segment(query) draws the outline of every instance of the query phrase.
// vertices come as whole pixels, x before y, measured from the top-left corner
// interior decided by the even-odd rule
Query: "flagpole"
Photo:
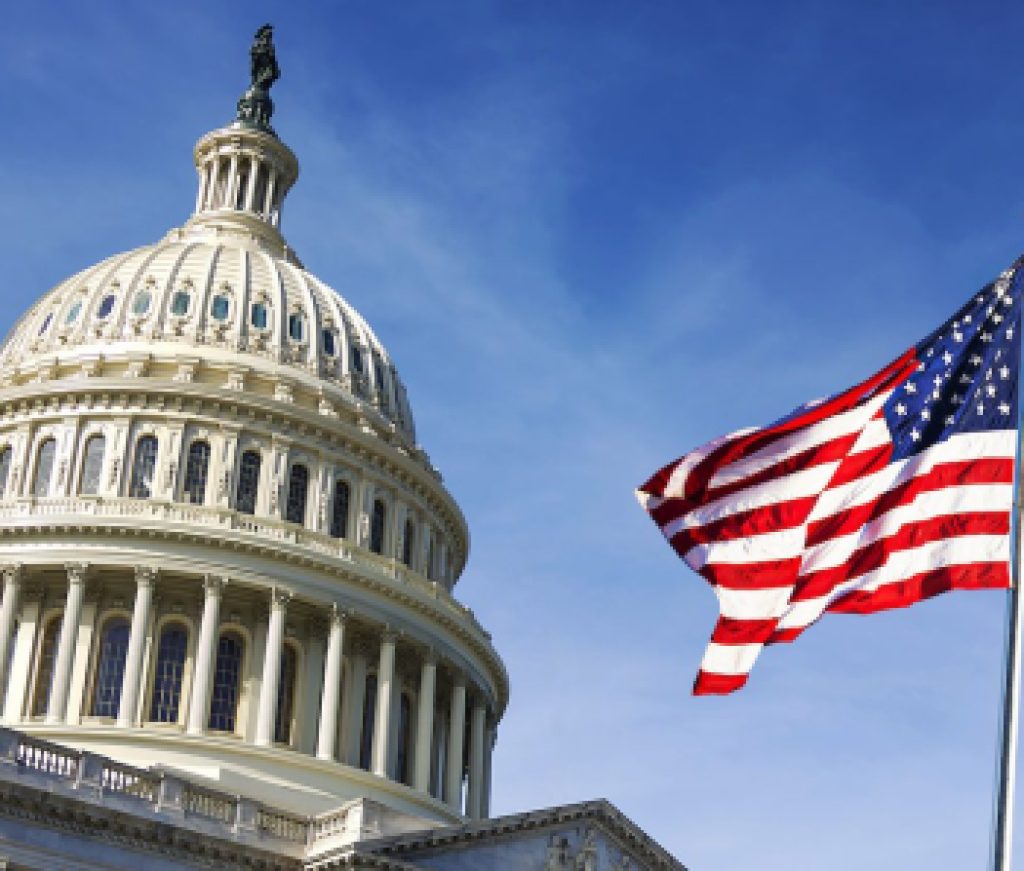
[[[1002,696],[1002,715],[997,773],[997,787],[992,840],[992,871],[1010,871],[1012,856],[1012,837],[1021,677],[1021,647],[1020,642],[1023,600],[1020,594],[1022,570],[1021,562],[1022,512],[1022,479],[1021,470],[1024,403],[1018,393],[1018,408],[1017,448],[1014,479],[1013,548],[1011,568],[1011,586],[1007,597],[1005,655]]]

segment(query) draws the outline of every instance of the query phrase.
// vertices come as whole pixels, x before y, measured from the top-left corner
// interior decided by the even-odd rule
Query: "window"
[[[289,744],[291,739],[291,731],[293,712],[294,693],[296,677],[296,651],[288,644],[282,646],[276,710],[274,729],[274,741],[283,744]]]
[[[256,302],[252,304],[250,313],[252,326],[259,329],[266,329],[268,322],[268,316],[266,303],[260,302]]]
[[[370,540],[370,548],[374,553],[383,554],[386,517],[386,506],[383,500],[377,499],[374,503],[371,521]]]
[[[411,715],[411,703],[408,694],[402,693],[400,697],[397,747],[396,770],[395,780],[402,783],[409,783],[409,751]]]
[[[133,314],[140,316],[146,314],[149,310],[153,296],[149,290],[142,290],[136,296],[133,302],[132,310]]]
[[[79,490],[83,495],[94,495],[99,492],[105,451],[105,437],[101,435],[94,435],[88,439],[85,446]]]
[[[405,524],[404,531],[402,561],[408,567],[412,568],[412,562],[414,545],[415,527],[412,519],[407,517]]]
[[[113,294],[108,294],[101,302],[97,312],[97,318],[101,320],[106,319],[112,312],[116,299]]]
[[[350,501],[350,487],[347,481],[340,479],[335,484],[330,531],[331,536],[338,538],[346,538],[347,530],[347,524]]]
[[[41,325],[37,335],[41,336],[48,330],[52,321],[53,317],[52,313],[48,313],[46,317]]]
[[[97,663],[91,710],[93,716],[114,718],[118,716],[130,630],[128,622],[120,617],[107,622],[102,634],[99,656]]]
[[[305,335],[305,322],[302,314],[298,313],[293,313],[289,316],[288,327],[289,336],[292,340],[298,342],[303,342]]]
[[[219,639],[211,699],[211,704],[208,728],[215,731],[234,732],[236,727],[237,707],[244,647],[244,641],[235,633],[229,632],[221,635]]]
[[[333,357],[336,353],[335,333],[329,329],[324,329],[322,332],[322,341],[324,352],[329,356]]]
[[[152,692],[149,721],[174,724],[178,721],[184,668],[188,638],[188,631],[184,625],[173,623],[164,627],[160,635]]]
[[[219,321],[225,321],[228,317],[230,313],[230,301],[228,297],[222,294],[218,294],[213,299],[211,307],[211,314],[213,318]]]
[[[309,475],[307,467],[301,464],[295,464],[291,469],[287,499],[285,519],[290,522],[301,524],[305,522]]]
[[[82,301],[75,301],[69,309],[65,318],[65,325],[70,325],[77,321],[82,309]]]
[[[50,493],[51,482],[56,452],[56,440],[51,437],[42,442],[38,449],[36,466],[32,490],[33,497],[41,498],[47,497]]]
[[[155,436],[148,435],[141,438],[137,442],[130,483],[129,496],[135,498],[148,498],[152,496],[154,478],[157,460],[158,444]]]
[[[360,348],[356,344],[350,345],[351,363],[351,370],[362,374],[363,368],[363,360]]]
[[[7,496],[7,487],[12,458],[12,449],[8,446],[0,450],[0,497]]]
[[[186,467],[184,490],[185,500],[193,504],[201,504],[205,501],[210,453],[210,447],[207,441],[195,441],[190,445]]]
[[[176,291],[172,299],[171,310],[172,315],[182,317],[188,314],[190,308],[191,296],[189,292],[185,291]]]
[[[251,515],[255,514],[258,493],[261,464],[261,454],[254,450],[248,450],[243,453],[240,464],[239,476],[236,495],[236,510],[242,513]]]
[[[374,367],[375,383],[378,390],[382,392],[385,388],[383,370],[380,364],[376,363]]]
[[[365,770],[370,771],[377,696],[377,675],[367,675],[365,683],[365,687],[360,748],[359,766]]]
[[[43,633],[39,651],[39,656],[33,693],[31,712],[33,716],[42,716],[47,712],[49,694],[53,676],[53,671],[58,635],[61,623],[61,615],[56,615],[47,623]]]

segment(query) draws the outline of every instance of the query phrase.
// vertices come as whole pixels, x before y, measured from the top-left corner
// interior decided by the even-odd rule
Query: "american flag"
[[[721,611],[695,682],[694,694],[726,694],[741,688],[764,645],[792,641],[826,612],[864,613],[905,606],[952,589],[1006,588],[1010,585],[1009,546],[1017,440],[1021,294],[1024,290],[1023,257],[994,282],[972,297],[948,322],[867,380],[826,400],[811,402],[765,428],[741,430],[713,441],[662,468],[637,490],[638,498],[677,553],[714,587]]]

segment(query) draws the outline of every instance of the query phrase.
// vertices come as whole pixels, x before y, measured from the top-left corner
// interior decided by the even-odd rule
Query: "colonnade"
[[[195,212],[225,208],[253,213],[269,224],[276,227],[280,225],[281,205],[284,191],[277,190],[282,173],[259,154],[232,149],[227,160],[216,150],[200,168],[200,180]],[[220,178],[223,163],[227,164],[225,178]],[[264,183],[263,187],[258,189],[257,181],[262,176]],[[242,192],[242,182],[246,186]]]
[[[471,819],[482,818],[489,812],[490,756],[494,738],[493,716],[486,698],[453,663],[441,661],[434,650],[405,639],[388,626],[373,626],[368,636],[366,622],[334,602],[301,600],[305,611],[315,613],[319,629],[307,637],[302,650],[305,680],[298,683],[302,698],[293,700],[297,720],[284,745],[275,734],[275,717],[279,715],[287,619],[294,597],[288,589],[247,587],[245,593],[265,603],[251,635],[264,641],[253,645],[253,673],[259,685],[252,728],[239,728],[239,738],[261,748],[286,747],[310,753],[326,764],[358,765],[368,737],[362,728],[372,710],[369,771],[376,776],[398,780],[398,741],[412,750],[403,780],[417,792],[432,794]],[[79,637],[88,580],[102,570],[82,563],[64,565],[66,577],[62,612],[54,651],[44,652],[39,596],[26,596],[26,569],[20,565],[3,566],[3,596],[0,602],[0,691],[7,687],[2,716],[8,724],[38,722],[33,694],[42,656],[52,656],[52,671],[42,719],[47,724],[78,724],[78,715],[68,710],[76,671],[99,670],[96,634],[91,635],[91,652]],[[146,728],[142,695],[147,683],[147,653],[151,661],[157,644],[154,628],[160,572],[143,566],[135,570],[135,587],[116,716],[111,729]],[[189,687],[182,687],[183,715],[177,722],[188,736],[225,735],[210,729],[211,696],[224,621],[221,614],[227,579],[205,575]],[[419,666],[415,708],[402,736],[398,710],[403,705],[398,664]],[[376,675],[376,697],[364,698],[370,672]],[[438,667],[445,669],[447,700],[439,694]],[[358,630],[359,644],[350,644],[347,636]],[[463,777],[468,767],[468,785],[463,797]],[[443,742],[443,766],[437,750]]]

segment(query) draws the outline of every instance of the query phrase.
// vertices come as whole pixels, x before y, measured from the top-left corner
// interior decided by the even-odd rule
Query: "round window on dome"
[[[171,315],[182,317],[189,313],[191,297],[188,291],[179,290],[173,295],[171,306]]]
[[[108,294],[101,302],[97,312],[97,318],[102,320],[109,317],[113,309],[116,299],[116,297],[112,294]]]
[[[77,321],[82,309],[82,301],[75,301],[69,309],[65,318],[65,324],[70,325]]]
[[[215,320],[222,321],[226,321],[230,313],[230,300],[225,294],[218,294],[213,298],[211,308],[211,315]]]
[[[298,313],[294,313],[289,316],[289,335],[292,340],[298,342],[303,342],[305,335],[305,323],[302,314]]]
[[[53,316],[50,312],[45,318],[38,331],[38,335],[41,336],[48,330],[51,324]]]
[[[268,322],[268,315],[266,303],[261,302],[254,302],[251,307],[251,323],[254,328],[261,329],[266,329]]]
[[[143,290],[138,293],[133,302],[132,311],[134,315],[145,315],[149,310],[151,304],[152,298],[151,292],[147,290]]]
[[[335,356],[336,352],[335,336],[333,331],[329,329],[324,329],[322,333],[322,340],[324,351],[327,355],[332,357]]]

